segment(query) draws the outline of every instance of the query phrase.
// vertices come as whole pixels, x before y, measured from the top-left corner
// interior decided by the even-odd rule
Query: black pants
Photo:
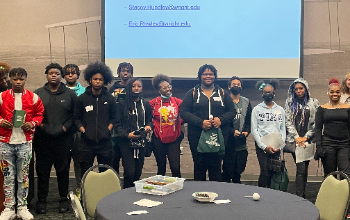
[[[325,157],[322,157],[321,160],[323,164],[324,170],[324,175],[325,177],[330,173],[337,170],[343,172],[349,176],[350,174],[350,169],[349,150],[350,150],[348,145],[339,145],[335,144],[333,145],[324,145],[321,147],[325,148],[326,152],[325,153]]]
[[[78,156],[81,169],[81,174],[82,178],[83,176],[88,169],[92,166],[93,166],[94,158],[97,157],[98,164],[102,164],[111,165],[112,163],[113,152],[112,147],[111,141],[110,139],[101,141],[97,143],[89,141],[84,138],[82,138],[81,146],[79,146],[78,152]],[[100,172],[105,171],[105,169],[100,169]]]
[[[267,166],[268,164],[268,160],[271,159],[278,159],[280,155],[280,151],[277,152],[273,154],[270,154],[266,153],[260,148],[255,143],[256,148],[256,152],[260,167],[260,175],[258,181],[258,185],[259,187],[263,187],[270,188],[271,180],[273,173],[274,172],[269,171]]]
[[[48,195],[49,189],[50,172],[53,164],[56,171],[58,185],[58,189],[60,198],[67,198],[68,193],[69,179],[70,157],[70,148],[73,144],[73,137],[71,133],[67,133],[59,137],[54,137],[42,136],[34,138],[33,142],[34,150],[36,154],[36,170],[38,178],[38,190],[37,194],[39,200],[45,200]]]
[[[191,151],[194,164],[194,180],[197,181],[205,181],[206,179],[206,172],[208,171],[210,181],[221,181],[221,163],[223,156],[218,154],[219,153],[199,153],[197,150],[198,143],[200,138],[200,134],[189,134],[188,139]],[[225,142],[225,146],[227,142],[227,135],[224,135]]]
[[[153,151],[156,159],[156,160],[158,168],[157,174],[159,175],[163,175],[164,176],[166,172],[166,158],[168,158],[173,178],[174,177],[181,177],[180,168],[180,146],[181,140],[179,139],[171,143],[162,143],[153,133],[152,138]]]
[[[129,147],[129,140],[121,140],[119,143],[121,153],[122,157],[122,163],[124,170],[124,188],[134,187],[134,181],[136,181],[140,179],[142,173],[142,169],[144,164],[145,153],[145,149],[143,148],[138,148],[138,150]]]
[[[248,154],[247,150],[236,151],[233,149],[229,150],[231,149],[226,148],[225,151],[224,159],[223,160],[223,164],[222,181],[226,182],[230,182],[232,180],[233,183],[241,183],[241,175],[244,171],[246,166]]]
[[[113,151],[113,155],[112,166],[115,171],[119,174],[120,161],[121,157],[120,147],[118,143],[119,143],[119,141],[118,137],[113,137],[112,140]]]
[[[296,163],[296,177],[295,181],[296,185],[296,195],[301,197],[305,198],[305,190],[308,176],[308,172],[309,162],[311,161],[302,161],[304,162]],[[296,159],[295,153],[292,153],[292,155],[295,163]]]

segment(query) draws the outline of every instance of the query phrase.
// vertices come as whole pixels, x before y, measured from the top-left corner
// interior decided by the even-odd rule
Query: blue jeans
[[[28,142],[21,144],[9,144],[0,142],[0,159],[1,159],[0,163],[4,178],[4,191],[5,197],[4,206],[7,208],[11,208],[15,205],[16,201],[14,196],[15,194],[15,180],[17,176],[18,187],[17,194],[17,200],[18,206],[22,206],[27,205],[27,198],[29,186],[29,181],[28,174],[30,161],[32,157],[32,143]]]

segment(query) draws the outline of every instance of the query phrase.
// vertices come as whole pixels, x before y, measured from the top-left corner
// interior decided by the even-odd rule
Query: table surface
[[[246,219],[273,220],[286,220],[290,219],[307,220],[319,220],[319,212],[316,206],[307,200],[292,194],[260,187],[240,184],[214,182],[206,181],[202,182],[194,181],[185,181],[183,189],[174,193],[163,196],[159,196],[140,193],[136,193],[135,188],[130,188],[118,191],[103,198],[97,205],[95,216],[95,220],[111,220],[116,219],[121,220],[126,219],[131,220],[148,219],[152,220],[159,219],[169,220],[174,219],[219,219],[242,220]],[[205,203],[201,203],[197,201],[192,197],[192,193],[201,191],[214,192],[218,194],[217,200],[230,199],[231,203],[225,204]],[[163,204],[152,208],[142,207],[132,204],[142,199],[148,199],[163,202]],[[146,210],[150,213],[130,216],[125,213],[137,210]],[[259,201],[255,201],[251,198],[244,198],[254,193],[259,193],[261,197]]]

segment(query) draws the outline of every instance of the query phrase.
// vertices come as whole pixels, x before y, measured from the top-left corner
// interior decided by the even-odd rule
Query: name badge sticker
[[[216,101],[221,101],[221,97],[213,97],[213,100]]]
[[[281,111],[279,110],[277,110],[273,113],[276,115],[282,114],[281,113]]]
[[[93,111],[93,105],[89,105],[85,107],[86,112]]]

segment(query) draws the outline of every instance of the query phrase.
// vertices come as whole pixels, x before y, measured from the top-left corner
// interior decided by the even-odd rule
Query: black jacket
[[[117,135],[118,136],[124,139],[127,138],[129,133],[133,131],[137,131],[139,126],[139,128],[147,126],[151,126],[152,129],[153,127],[152,116],[152,110],[148,101],[143,100],[145,99],[140,99],[140,100],[136,102],[136,107],[137,111],[135,111],[135,105],[131,106],[129,114],[129,120],[125,119],[124,114],[124,106],[125,102],[120,102],[116,105],[118,105],[117,110],[117,119],[114,128]],[[138,126],[137,125],[137,120],[138,122]]]
[[[213,115],[213,117],[218,117],[221,122],[221,129],[223,133],[228,133],[229,129],[229,125],[232,121],[236,115],[236,111],[229,92],[225,91],[220,87],[216,85],[214,88],[213,93],[210,99],[203,93],[200,85],[197,85],[186,93],[180,108],[180,115],[183,120],[188,123],[188,131],[189,135],[194,134],[199,134],[203,131],[202,127],[203,121],[209,119],[209,115]]]
[[[97,143],[101,141],[110,139],[110,132],[107,125],[115,123],[116,115],[116,104],[112,95],[107,92],[107,88],[103,87],[101,92],[99,95],[95,96],[92,92],[91,86],[89,86],[84,93],[77,98],[74,109],[74,122],[78,129],[82,126],[85,128],[85,133],[83,136],[87,140]]]
[[[63,125],[67,130],[67,132],[72,128],[73,124],[73,117],[74,104],[76,100],[77,96],[72,90],[68,88],[61,82],[57,92],[51,92],[51,91],[47,82],[44,86],[34,91],[38,95],[42,101],[45,109],[44,114],[44,118],[42,122],[42,127],[38,127],[36,134],[41,135],[46,135],[56,137],[60,136],[64,134]]]

